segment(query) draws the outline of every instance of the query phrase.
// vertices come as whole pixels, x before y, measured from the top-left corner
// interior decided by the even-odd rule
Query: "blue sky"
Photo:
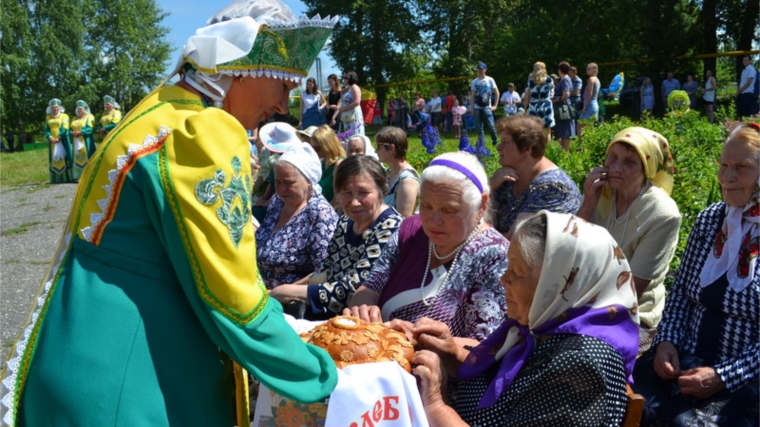
[[[182,48],[187,38],[194,34],[197,29],[206,25],[208,18],[228,3],[228,1],[202,0],[157,0],[158,6],[170,15],[163,20],[163,25],[171,29],[166,38],[173,45],[173,51],[165,72],[166,75],[171,72],[175,66]],[[324,51],[320,56],[322,63],[322,71],[323,81],[330,73],[339,73],[333,60]],[[299,16],[307,10],[305,4],[298,0],[282,0]],[[316,78],[316,67],[312,66],[309,75]]]

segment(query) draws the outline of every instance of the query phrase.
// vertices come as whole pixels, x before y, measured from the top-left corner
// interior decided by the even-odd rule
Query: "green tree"
[[[39,132],[48,100],[59,97],[71,114],[76,99],[84,99],[96,113],[102,97],[106,93],[116,96],[125,111],[139,100],[161,80],[164,64],[170,54],[171,46],[165,39],[168,29],[159,25],[166,15],[156,5],[155,0],[21,0],[14,2],[4,2],[0,44],[0,66],[2,94],[0,113],[4,129],[11,129],[22,139],[25,132]]]
[[[318,13],[322,16],[339,15],[340,19],[333,32],[329,49],[330,55],[341,69],[356,71],[360,79],[360,85],[379,85],[392,81],[402,81],[415,75],[414,62],[409,60],[410,56],[424,49],[412,4],[401,0],[305,0],[309,15]],[[376,90],[378,102],[384,106],[387,91],[387,87],[381,87]]]

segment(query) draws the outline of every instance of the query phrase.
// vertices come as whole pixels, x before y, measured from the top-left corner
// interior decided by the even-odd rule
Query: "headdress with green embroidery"
[[[83,108],[87,114],[91,114],[88,104],[85,101],[81,100],[77,100],[76,103],[76,108]]]
[[[113,105],[115,109],[120,109],[120,107],[119,105],[112,96],[108,95],[105,95],[103,98],[104,104],[109,104]]]
[[[300,84],[331,34],[338,17],[322,19],[319,15],[309,18],[305,16],[299,19],[286,5],[277,0],[239,0],[224,8],[209,20],[209,25],[199,29],[188,39],[175,72],[183,72],[187,82],[219,103],[224,97],[230,83],[225,84],[224,76],[265,77],[289,80]]]
[[[52,114],[52,107],[56,106],[60,108],[59,113],[61,113],[65,112],[65,110],[61,103],[60,99],[54,98],[49,101],[48,107],[46,109],[46,114]]]

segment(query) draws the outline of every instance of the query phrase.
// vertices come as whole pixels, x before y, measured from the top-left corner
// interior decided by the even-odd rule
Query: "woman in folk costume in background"
[[[327,398],[337,383],[337,370],[327,352],[304,343],[285,321],[280,304],[269,297],[255,267],[255,239],[250,210],[251,174],[250,150],[246,132],[274,112],[286,113],[289,93],[305,76],[338,19],[298,18],[278,0],[254,0],[231,3],[188,39],[177,67],[181,79],[176,85],[157,88],[130,111],[128,119],[104,140],[83,175],[59,249],[34,305],[30,321],[10,353],[0,392],[6,425],[233,426],[232,359],[238,362],[271,390],[302,403]]]
[[[61,183],[72,182],[72,177],[71,144],[69,138],[69,118],[61,104],[59,99],[55,98],[50,100],[46,110],[45,137],[49,140],[50,183]]]
[[[105,110],[101,116],[97,128],[98,133],[102,139],[122,120],[122,115],[119,104],[110,95],[106,95],[103,97]]]
[[[77,117],[71,121],[71,132],[72,146],[74,150],[74,163],[72,172],[74,179],[78,179],[87,163],[88,159],[92,156],[96,147],[94,141],[93,135],[94,119],[86,102],[82,100],[78,100],[75,112]]]

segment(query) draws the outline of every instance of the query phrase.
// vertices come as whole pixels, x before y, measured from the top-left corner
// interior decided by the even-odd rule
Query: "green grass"
[[[6,236],[9,235],[15,235],[22,234],[27,232],[29,227],[30,227],[41,224],[42,223],[37,221],[35,222],[30,222],[22,224],[18,227],[9,229],[2,232],[2,235]]]
[[[48,165],[48,154],[47,150],[35,150],[12,153],[0,153],[0,188],[5,188],[18,185],[44,183],[49,180]]]

